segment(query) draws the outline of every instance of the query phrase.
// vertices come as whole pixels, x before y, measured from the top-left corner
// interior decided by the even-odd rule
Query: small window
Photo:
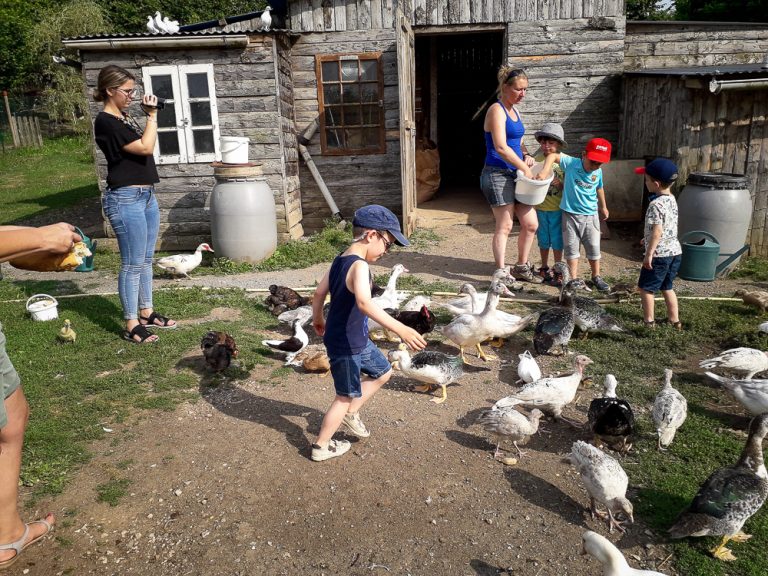
[[[145,92],[154,94],[166,100],[164,109],[158,111],[158,135],[154,156],[158,164],[213,162],[220,159],[219,140],[219,125],[212,64],[144,67],[142,71]]]
[[[320,117],[321,149],[323,154],[334,155],[363,154],[378,154],[386,152],[383,98],[383,80],[381,52],[346,55],[316,55],[316,72],[318,83],[318,97]]]

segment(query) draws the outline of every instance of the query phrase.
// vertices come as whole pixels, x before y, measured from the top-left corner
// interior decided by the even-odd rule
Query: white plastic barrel
[[[211,239],[217,256],[223,256],[233,261],[257,264],[273,254],[277,246],[277,230],[274,197],[265,177],[261,176],[261,167],[213,167],[216,183],[211,194],[210,207]]]
[[[221,136],[221,146],[222,162],[226,164],[247,164],[249,161],[249,137]]]
[[[744,246],[752,215],[752,203],[746,177],[742,175],[713,173],[691,173],[678,199],[679,218],[678,237],[682,238],[688,232],[699,230],[712,234],[720,244],[720,255],[716,264],[719,265],[738,251]],[[728,267],[735,266],[739,259],[735,259]],[[702,238],[691,238],[693,242]]]

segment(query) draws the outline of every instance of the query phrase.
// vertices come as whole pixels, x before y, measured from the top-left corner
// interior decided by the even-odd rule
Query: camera
[[[166,103],[166,99],[159,97],[157,97],[157,104],[154,106],[147,105],[142,103],[142,107],[143,106],[147,108],[155,108],[159,110],[165,109],[164,108]]]

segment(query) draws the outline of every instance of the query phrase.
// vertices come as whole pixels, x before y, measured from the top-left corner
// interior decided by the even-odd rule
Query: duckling
[[[760,509],[768,496],[768,474],[764,465],[762,443],[768,432],[768,414],[762,414],[753,418],[750,424],[748,438],[738,461],[732,466],[721,468],[712,473],[701,486],[689,507],[683,511],[669,531],[670,536],[676,539],[688,537],[715,536],[723,536],[720,544],[710,551],[715,558],[726,561],[732,561],[736,559],[731,550],[725,547],[728,541],[743,542],[752,537],[742,531],[743,524]]]
[[[615,526],[620,532],[625,532],[625,528],[614,518],[614,513],[623,512],[631,523],[633,523],[633,507],[631,503],[626,497],[626,492],[628,485],[628,476],[617,460],[606,454],[598,448],[578,439],[573,445],[570,455],[566,457],[567,461],[576,467],[590,496],[590,510],[593,520],[596,515],[608,521],[610,533]],[[607,509],[607,516],[597,510],[597,502],[605,505]]]
[[[603,576],[667,576],[659,572],[650,570],[640,570],[631,568],[623,555],[616,546],[603,536],[592,531],[585,531],[582,537],[583,554],[589,554],[599,561],[603,567]]]
[[[496,447],[494,458],[510,465],[517,463],[517,459],[511,458],[499,458],[502,454],[500,447],[501,442],[506,439],[511,439],[520,459],[525,453],[518,447],[518,442],[523,444],[527,443],[531,436],[538,431],[540,418],[544,415],[539,409],[533,409],[528,417],[511,407],[506,408],[485,410],[478,416],[477,423],[481,425],[485,431],[496,438]]]
[[[441,387],[442,391],[441,397],[431,399],[432,402],[441,403],[447,399],[447,385],[456,381],[463,375],[463,362],[459,356],[453,356],[435,351],[422,351],[411,357],[405,344],[400,344],[397,350],[389,351],[388,358],[394,368],[400,371],[407,377],[415,379],[425,383],[425,385],[416,389],[421,392],[428,392],[436,385]]]
[[[310,372],[320,373],[320,377],[326,377],[330,372],[330,362],[324,344],[316,344],[310,345],[294,355],[290,360],[286,362],[286,365],[299,366],[303,367],[305,371]]]
[[[752,379],[755,374],[768,370],[768,354],[762,351],[756,349],[745,347],[740,347],[727,350],[715,357],[701,361],[699,366],[710,370],[717,368],[743,375],[746,380]]]
[[[611,287],[611,291],[609,292],[609,296],[613,296],[619,300],[627,299],[631,299],[633,295],[637,293],[637,287],[636,283],[622,282],[618,282]]]
[[[59,331],[57,335],[58,340],[65,343],[70,342],[76,342],[77,335],[75,331],[71,328],[71,323],[69,319],[64,319],[64,325]]]
[[[634,434],[635,422],[634,414],[631,407],[627,401],[616,397],[617,380],[613,374],[607,374],[605,378],[603,397],[592,399],[588,411],[588,420],[589,426],[597,442],[604,442],[613,449],[622,453],[628,453],[633,445],[629,438]]]
[[[744,289],[739,289],[735,291],[734,295],[741,298],[744,303],[758,309],[761,313],[765,313],[766,309],[768,309],[768,292],[764,291],[748,291]]]
[[[679,391],[672,387],[671,382],[673,373],[671,369],[665,369],[664,374],[665,381],[664,386],[655,398],[652,413],[652,418],[657,430],[658,437],[657,448],[663,451],[670,445],[679,427],[683,424],[687,417],[687,402],[685,398]]]

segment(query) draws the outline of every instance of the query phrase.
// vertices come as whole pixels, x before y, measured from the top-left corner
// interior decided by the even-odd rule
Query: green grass
[[[0,224],[10,224],[48,210],[55,210],[71,206],[86,198],[99,195],[94,165],[88,144],[83,138],[71,137],[44,140],[43,148],[26,148],[12,149],[0,155],[0,171],[3,175],[0,185],[0,195],[3,199],[3,208],[0,214]]]
[[[755,281],[768,281],[768,260],[757,257],[746,257],[741,259],[737,269],[730,274],[730,277],[736,279],[749,279]]]
[[[129,479],[119,479],[111,478],[108,482],[101,484],[96,487],[97,495],[97,500],[108,504],[111,506],[117,506],[121,498],[123,498],[127,493],[127,489],[131,482]]]

